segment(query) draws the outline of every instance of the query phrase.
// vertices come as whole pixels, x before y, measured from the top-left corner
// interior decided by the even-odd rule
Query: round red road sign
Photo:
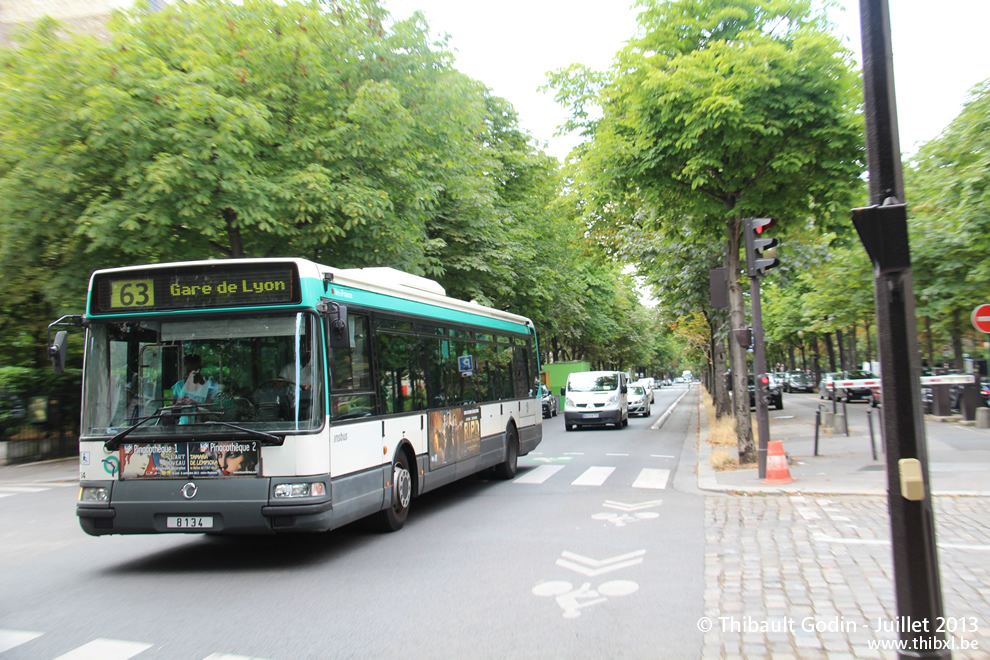
[[[982,332],[990,334],[990,304],[984,304],[975,308],[972,315],[972,323],[976,329]]]

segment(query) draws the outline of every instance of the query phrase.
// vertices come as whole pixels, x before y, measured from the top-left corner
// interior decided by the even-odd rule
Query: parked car
[[[785,385],[785,389],[788,393],[801,392],[814,392],[815,388],[814,382],[811,376],[804,372],[793,372],[789,377]]]
[[[980,388],[983,399],[983,406],[990,406],[990,382],[983,382],[980,384]]]
[[[651,408],[650,395],[651,391],[642,382],[637,382],[630,385],[628,389],[628,412],[629,416],[638,415],[645,417],[650,416]]]
[[[850,402],[861,399],[868,400],[872,398],[871,386],[867,386],[843,388],[841,387],[836,388],[836,395],[839,400],[844,400]],[[841,374],[836,380],[862,380],[877,379],[876,375],[866,371],[848,371]]]
[[[837,378],[841,378],[844,374],[841,372],[827,372],[822,374],[817,387],[821,399],[832,399],[833,382]]]
[[[771,406],[776,410],[783,410],[783,405],[782,390],[779,383],[772,374],[766,374],[769,381],[768,385],[769,399],[769,406]],[[755,382],[754,377],[751,373],[748,377],[750,407],[754,409],[756,405],[755,392]]]
[[[637,381],[633,384],[642,386],[646,391],[651,404],[655,401],[654,388],[655,390],[653,378],[645,378]]]
[[[557,416],[558,412],[558,406],[556,398],[552,393],[549,388],[545,386],[542,386],[542,403],[543,417],[545,418]]]

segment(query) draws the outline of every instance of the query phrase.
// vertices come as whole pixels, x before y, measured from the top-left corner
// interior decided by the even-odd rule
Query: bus
[[[80,450],[80,490],[76,511],[82,530],[91,535],[165,533],[253,534],[330,530],[370,515],[385,532],[402,528],[414,497],[485,469],[504,480],[515,476],[518,458],[532,451],[542,439],[538,352],[534,324],[524,317],[449,297],[437,282],[389,268],[337,269],[301,259],[241,259],[158,264],[98,270],[91,275],[85,315],[59,318],[49,329],[50,351],[56,372],[64,367],[66,326],[85,327]]]

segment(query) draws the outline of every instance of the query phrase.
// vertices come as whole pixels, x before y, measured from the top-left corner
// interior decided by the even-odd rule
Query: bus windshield
[[[302,313],[280,315],[186,320],[136,320],[132,322],[95,323],[89,328],[83,390],[82,435],[92,437],[114,436],[133,426],[128,440],[140,442],[140,438],[166,435],[175,440],[190,434],[232,433],[231,424],[254,431],[306,431],[320,428],[325,420],[325,405],[322,401],[323,382],[315,316]]]

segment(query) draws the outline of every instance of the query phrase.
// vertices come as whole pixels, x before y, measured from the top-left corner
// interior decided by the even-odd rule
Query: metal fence
[[[0,392],[0,465],[31,462],[75,455],[78,451],[79,425],[79,388],[65,385],[48,391],[28,390]]]

